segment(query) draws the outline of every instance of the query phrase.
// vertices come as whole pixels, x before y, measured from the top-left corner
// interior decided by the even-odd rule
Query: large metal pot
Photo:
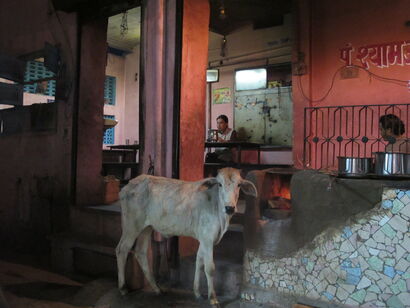
[[[374,152],[375,158],[375,172],[377,175],[398,176],[403,175],[410,176],[410,154],[402,153]]]
[[[339,175],[356,177],[359,176],[364,176],[372,172],[373,170],[373,159],[371,158],[344,157],[343,157],[338,157],[338,171]]]

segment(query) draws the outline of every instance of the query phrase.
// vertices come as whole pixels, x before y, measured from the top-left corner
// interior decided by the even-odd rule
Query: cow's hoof
[[[124,296],[125,295],[129,293],[129,289],[125,287],[119,289],[120,294]]]
[[[221,307],[217,299],[210,299],[210,305],[213,307],[221,308],[219,307]]]

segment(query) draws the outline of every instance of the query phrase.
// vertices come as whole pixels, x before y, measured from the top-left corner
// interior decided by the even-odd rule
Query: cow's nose
[[[225,212],[229,215],[233,214],[235,210],[236,209],[232,206],[226,206],[225,208]]]

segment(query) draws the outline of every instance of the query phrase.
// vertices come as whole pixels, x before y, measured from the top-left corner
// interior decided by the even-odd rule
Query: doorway
[[[112,181],[119,180],[122,186],[138,174],[139,126],[139,83],[141,23],[141,7],[136,7],[108,18],[107,33],[107,62],[105,71],[104,92],[104,108],[103,112],[104,122],[104,133],[102,145],[103,157],[103,175],[110,178],[105,180]]]

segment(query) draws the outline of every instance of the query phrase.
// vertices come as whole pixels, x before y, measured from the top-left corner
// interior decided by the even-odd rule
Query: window
[[[114,129],[116,129],[113,127],[108,129],[104,132],[103,143],[104,144],[114,144],[114,137],[115,133]],[[107,119],[115,119],[115,116],[113,115],[104,115],[104,118]]]
[[[110,105],[115,105],[116,87],[116,77],[108,76],[106,76],[104,86],[104,103]]]
[[[28,61],[26,65],[26,70],[24,80],[25,82],[33,80],[37,80],[42,79],[54,77],[54,73],[46,69],[43,62],[39,61]],[[49,96],[55,96],[55,90],[56,80],[48,80],[32,84],[26,85],[24,87],[24,92],[36,94],[41,94]]]
[[[235,72],[235,87],[237,91],[246,90],[264,89],[267,85],[267,72],[266,68],[258,68],[260,69],[255,69],[239,70]]]

